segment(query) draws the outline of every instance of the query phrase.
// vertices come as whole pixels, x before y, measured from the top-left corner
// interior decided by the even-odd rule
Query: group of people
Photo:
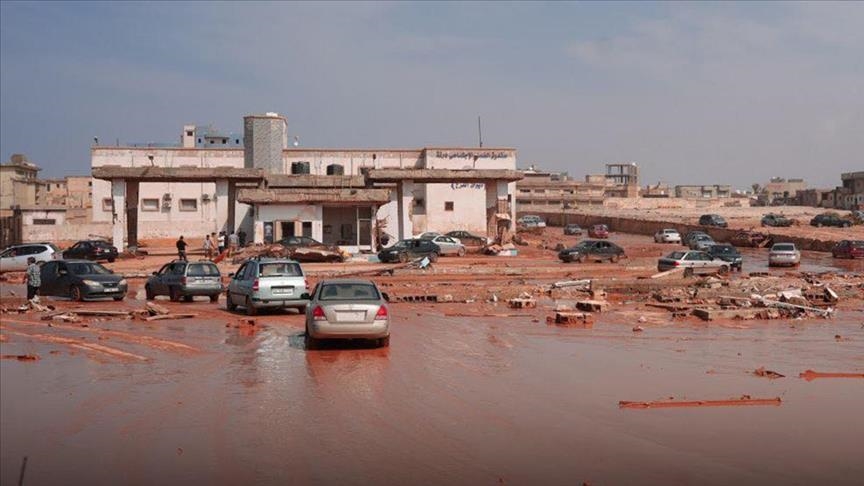
[[[202,246],[205,258],[211,260],[217,256],[222,254],[227,250],[227,256],[229,257],[233,255],[239,247],[245,246],[246,242],[246,234],[242,229],[237,232],[233,232],[229,235],[224,231],[220,231],[218,234],[214,232],[205,236]],[[186,249],[189,245],[181,234],[176,243],[179,259],[186,261],[187,257]]]

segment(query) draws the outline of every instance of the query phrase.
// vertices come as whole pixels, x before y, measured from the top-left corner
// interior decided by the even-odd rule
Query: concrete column
[[[379,207],[377,204],[371,205],[371,218],[370,225],[371,233],[370,244],[372,251],[376,251],[377,243],[376,225],[377,223],[377,214]]]
[[[215,183],[215,227],[217,231],[230,230],[227,226],[229,210],[233,203],[229,199],[229,181],[227,180],[218,179]]]
[[[127,246],[138,246],[138,223],[139,189],[140,183],[137,181],[126,181],[126,209],[127,233],[128,239]]]
[[[126,246],[126,183],[125,179],[112,179],[111,184],[112,206],[112,229],[113,245],[121,252],[125,250]]]
[[[507,198],[509,191],[507,182],[501,181],[489,180],[484,183],[486,194],[487,222],[487,236],[494,239],[500,236],[503,243],[509,242],[509,231],[505,231],[506,228],[512,228],[513,207],[508,207],[507,202]],[[511,218],[509,226],[497,218],[498,213],[509,213]],[[499,226],[501,231],[499,232]]]
[[[256,211],[256,218],[253,222],[253,243],[264,243],[264,222],[259,219]]]
[[[414,184],[412,180],[402,180],[397,185],[398,222],[399,230],[398,235],[399,239],[406,239],[413,237],[413,222],[411,216],[413,201],[413,194]]]
[[[228,181],[227,194],[228,213],[227,215],[226,230],[229,235],[236,231],[236,182],[232,180]]]

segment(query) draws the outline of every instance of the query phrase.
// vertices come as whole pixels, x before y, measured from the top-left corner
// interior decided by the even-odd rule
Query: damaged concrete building
[[[511,148],[479,148],[429,147],[417,149],[319,149],[288,147],[288,120],[275,113],[244,116],[243,148],[237,148],[229,136],[226,144],[198,142],[195,126],[185,125],[179,146],[92,146],[93,224],[109,225],[116,246],[136,245],[138,238],[175,238],[181,233],[192,239],[216,231],[245,231],[255,243],[274,242],[285,236],[302,235],[359,251],[373,249],[381,235],[402,239],[421,232],[463,229],[493,237],[506,235],[515,214],[515,182],[523,177],[516,169],[516,150]]]

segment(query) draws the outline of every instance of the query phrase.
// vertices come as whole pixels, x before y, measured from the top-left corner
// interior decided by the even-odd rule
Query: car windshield
[[[864,248],[864,240],[857,240],[851,242],[850,246],[856,248]]]
[[[302,276],[302,272],[299,264],[292,262],[273,262],[269,263],[263,263],[259,265],[259,276],[264,277],[281,277]]]
[[[400,240],[391,248],[396,249],[401,249],[408,248],[411,246],[408,241],[404,240]]]
[[[795,251],[795,248],[794,244],[777,244],[771,249],[774,251]]]
[[[218,268],[213,264],[194,264],[190,264],[187,272],[187,276],[197,277],[212,276],[219,276],[220,274]]]
[[[698,241],[708,241],[713,239],[708,235],[698,235],[694,238]]]
[[[583,241],[578,244],[571,249],[584,250],[590,249],[594,247],[594,243],[590,241]]]
[[[67,266],[68,272],[75,275],[111,274],[111,273],[107,268],[97,263],[77,262],[75,263],[68,263]]]
[[[318,300],[323,301],[343,301],[366,300],[376,301],[380,299],[380,295],[377,289],[374,285],[363,283],[324,283],[319,294]]]

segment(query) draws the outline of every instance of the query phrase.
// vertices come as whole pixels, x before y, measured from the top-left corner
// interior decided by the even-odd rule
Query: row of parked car
[[[482,246],[488,244],[489,240],[485,237],[476,235],[460,230],[442,234],[435,232],[426,232],[409,239],[400,240],[391,246],[383,248],[377,255],[380,261],[385,263],[396,262],[405,263],[420,258],[426,257],[434,263],[441,256],[464,256],[467,252],[466,245],[473,246]]]
[[[58,259],[83,259],[95,261],[101,260],[110,262],[114,262],[118,256],[117,248],[102,240],[81,240],[65,250],[60,250],[54,243],[43,242],[9,246],[0,253],[0,272],[23,271],[27,268],[27,260],[31,257],[35,258],[37,262],[46,262]]]

